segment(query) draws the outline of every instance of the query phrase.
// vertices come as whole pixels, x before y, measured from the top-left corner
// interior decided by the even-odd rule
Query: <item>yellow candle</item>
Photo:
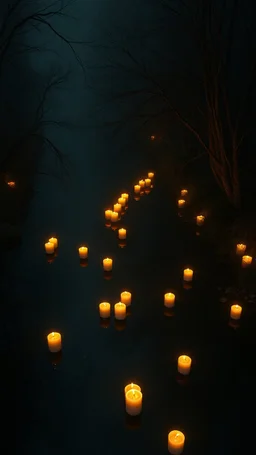
[[[105,211],[105,219],[107,220],[111,220],[112,210],[108,209],[106,210]]]
[[[112,269],[113,264],[113,260],[109,258],[105,258],[104,260],[103,258],[103,267],[104,271],[110,272]]]
[[[126,305],[124,303],[120,302],[119,302],[115,304],[114,308],[115,318],[118,320],[124,320],[126,317]]]
[[[145,186],[145,182],[143,179],[139,181],[139,184],[141,188],[144,188]]]
[[[245,256],[242,256],[242,265],[243,267],[247,267],[247,266],[251,265],[252,261],[252,257],[247,255],[243,255]]]
[[[240,319],[242,312],[242,307],[240,305],[236,304],[235,304],[231,306],[230,313],[230,318],[236,320]]]
[[[188,190],[186,189],[182,189],[181,192],[181,196],[183,197],[187,195],[188,194]]]
[[[124,392],[125,394],[130,390],[132,389],[137,390],[141,392],[141,390],[140,386],[136,385],[138,384],[130,383],[132,384],[128,384],[124,389]]]
[[[185,440],[185,437],[183,433],[177,430],[172,430],[174,431],[169,432],[168,437],[168,451],[173,455],[179,455],[183,452]]]
[[[153,179],[154,177],[154,173],[152,172],[148,172],[148,178]]]
[[[54,252],[54,244],[52,242],[49,242],[45,243],[45,250],[46,254],[53,254]]]
[[[129,194],[127,193],[122,193],[121,196],[122,199],[123,197],[126,201],[127,204],[129,199]]]
[[[48,242],[53,243],[55,250],[58,246],[58,239],[53,237],[51,237],[48,241]]]
[[[246,245],[244,244],[237,244],[236,247],[236,254],[239,255],[243,255],[245,253],[246,249]]]
[[[146,178],[145,181],[145,185],[146,187],[150,187],[151,183],[151,179],[150,178]]]
[[[80,246],[82,247],[79,247],[78,252],[79,250],[79,257],[82,259],[86,259],[88,256],[88,248],[84,246]]]
[[[178,372],[183,375],[188,375],[190,372],[191,368],[192,360],[189,356],[185,355],[182,355],[178,357]]]
[[[57,332],[53,332],[47,335],[47,337],[48,347],[50,351],[51,352],[55,353],[60,351],[62,349],[62,345],[61,334]]]
[[[120,197],[118,198],[118,202],[123,208],[126,204],[126,199],[122,197]]]
[[[175,295],[172,293],[166,293],[164,296],[164,305],[169,308],[173,307],[175,304]]]
[[[110,316],[111,308],[110,303],[106,302],[103,302],[99,304],[99,309],[100,317],[103,318],[109,318]]]
[[[120,213],[122,209],[122,205],[119,203],[115,203],[113,209],[114,207],[114,212]]]
[[[203,225],[205,220],[205,217],[202,215],[198,215],[196,218],[196,224],[199,226]]]
[[[127,306],[131,305],[132,294],[131,293],[127,291],[123,291],[120,295],[121,302],[125,304]]]
[[[119,213],[115,211],[112,211],[111,214],[111,222],[115,222],[118,221],[119,215]]]
[[[126,229],[122,228],[121,227],[118,231],[118,238],[122,240],[126,239]]]
[[[125,395],[126,408],[126,412],[130,415],[132,416],[136,416],[140,414],[142,410],[142,398],[143,396],[140,390],[132,389],[128,391],[127,391]]]
[[[184,199],[179,199],[178,202],[178,207],[180,208],[184,207],[184,206],[186,202]]]
[[[139,185],[134,185],[134,192],[137,194],[139,194],[141,190],[141,186]]]
[[[192,281],[193,277],[193,270],[192,270],[188,268],[186,268],[185,270],[184,268],[183,276],[183,280],[188,282]]]

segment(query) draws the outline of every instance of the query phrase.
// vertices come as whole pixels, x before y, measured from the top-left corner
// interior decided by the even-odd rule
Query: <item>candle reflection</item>
[[[187,386],[189,383],[189,376],[185,376],[179,373],[178,373],[176,377],[176,382],[181,386]]]
[[[184,281],[183,282],[183,287],[185,290],[189,290],[192,289],[192,284],[188,282]]]
[[[174,310],[171,308],[169,308],[165,307],[164,310],[164,315],[167,317],[173,317],[174,315]]]
[[[125,413],[125,424],[126,428],[130,430],[139,429],[141,425],[141,415],[135,416],[130,416],[129,414]]]
[[[134,196],[134,200],[137,201],[141,200],[140,199],[140,196]]]
[[[112,278],[112,271],[104,271],[104,279],[109,280]]]
[[[125,329],[126,325],[126,321],[124,320],[117,320],[115,317],[114,321],[115,329],[118,331],[123,331]]]
[[[53,365],[54,369],[59,365],[62,359],[62,349],[61,351],[54,353],[49,352],[48,357],[51,364]]]
[[[118,246],[121,248],[125,248],[127,246],[127,242],[124,238],[124,240],[119,240]]]
[[[84,259],[80,259],[80,267],[87,267],[88,265],[88,258]]]
[[[100,318],[100,327],[106,329],[110,326],[110,318]]]

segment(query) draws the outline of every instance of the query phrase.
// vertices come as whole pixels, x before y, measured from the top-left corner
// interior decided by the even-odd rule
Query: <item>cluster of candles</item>
[[[242,256],[241,259],[241,264],[243,268],[245,268],[251,265],[253,257],[245,254],[247,247],[247,245],[242,243],[240,243],[236,245],[236,253],[238,256]]]
[[[114,315],[117,320],[124,320],[126,317],[126,307],[131,305],[132,295],[129,291],[122,291],[120,295],[120,301],[114,305]],[[105,319],[109,319],[111,315],[111,304],[108,302],[101,302],[99,305],[99,313],[101,318]]]
[[[182,189],[180,193],[180,197],[182,198],[179,198],[177,204],[178,204],[178,208],[182,208],[186,206],[187,205],[187,201],[186,201],[185,197],[188,196],[188,190],[186,189]],[[201,214],[200,214],[196,216],[196,222],[197,226],[201,226],[204,224],[205,220],[205,216]]]
[[[154,177],[154,173],[149,171],[147,177],[140,180],[139,181],[138,183],[134,185],[134,191],[135,195],[140,195],[143,191],[148,192],[152,185],[152,181]]]

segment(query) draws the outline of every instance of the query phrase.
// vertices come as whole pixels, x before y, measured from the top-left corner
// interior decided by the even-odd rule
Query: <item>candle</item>
[[[79,257],[82,259],[86,259],[88,256],[88,248],[84,246],[80,246],[82,247],[79,247],[78,252],[79,250]]]
[[[105,258],[104,260],[103,258],[103,267],[104,271],[108,272],[112,271],[113,260],[109,258]]]
[[[121,196],[122,199],[123,197],[126,201],[126,205],[128,202],[129,198],[129,194],[127,193],[122,193]]]
[[[118,202],[123,208],[126,204],[126,199],[125,199],[121,197],[118,198]]]
[[[134,191],[136,194],[140,193],[141,189],[141,186],[139,185],[134,185]]]
[[[187,195],[188,194],[188,190],[186,189],[182,189],[181,192],[181,196],[183,197]]]
[[[108,209],[106,210],[105,211],[105,219],[107,220],[111,220],[112,210]]]
[[[103,302],[99,304],[99,309],[100,317],[103,318],[109,318],[110,316],[111,308],[110,303],[106,302]]]
[[[241,243],[242,244],[237,244],[236,247],[236,254],[241,255],[243,255],[245,253],[246,249],[246,245]]]
[[[186,355],[182,355],[178,357],[178,372],[183,375],[188,375],[190,372],[192,361],[192,359],[188,356]]]
[[[131,293],[127,291],[123,291],[120,295],[121,302],[128,306],[131,305],[131,301],[132,295]]]
[[[185,270],[184,268],[183,276],[183,280],[188,282],[192,281],[193,277],[193,270],[192,270],[188,268],[186,268]]]
[[[122,205],[120,203],[116,203],[115,205],[114,203],[113,209],[114,207],[114,212],[120,213],[122,210]]]
[[[202,215],[198,215],[196,218],[196,224],[199,226],[203,225],[205,220],[205,217]]]
[[[124,303],[120,302],[119,302],[115,304],[114,308],[115,318],[118,320],[124,320],[126,317],[126,305]]]
[[[230,311],[230,318],[236,320],[240,319],[242,311],[242,307],[240,305],[236,304],[235,304],[231,306]]]
[[[139,184],[141,188],[144,188],[145,186],[145,182],[143,179],[139,181]]]
[[[121,241],[122,240],[126,239],[126,229],[122,228],[121,227],[118,231],[118,237]]]
[[[175,295],[172,293],[166,293],[164,296],[164,305],[169,308],[172,308],[175,304]]]
[[[151,179],[150,178],[146,178],[145,181],[145,185],[146,187],[150,187],[151,183]]]
[[[45,243],[45,250],[46,254],[53,254],[54,252],[54,244],[52,242],[49,242]]]
[[[178,207],[180,208],[184,207],[184,206],[186,202],[184,199],[179,199],[178,202]]]
[[[58,239],[53,237],[51,237],[48,241],[48,242],[53,243],[54,247],[55,250],[58,246]]]
[[[152,141],[155,140],[155,135],[151,135],[150,138]]]
[[[112,211],[111,214],[111,222],[115,222],[118,221],[119,217],[119,213],[115,211]]]
[[[10,181],[6,183],[8,184],[7,185],[12,188],[15,188],[16,184],[14,181]]]
[[[172,430],[174,431],[169,432],[168,437],[168,451],[173,455],[180,455],[183,451],[185,441],[185,437],[183,433],[177,430]]]
[[[143,396],[140,390],[132,389],[128,391],[127,391],[125,395],[126,408],[126,412],[130,415],[132,416],[136,416],[140,414],[142,410],[142,398]]]
[[[243,255],[245,256],[242,256],[242,266],[245,267],[249,266],[252,262],[252,257],[247,255]]]
[[[53,332],[47,335],[47,337],[48,347],[50,351],[50,352],[54,353],[58,352],[62,349],[62,345],[61,334],[57,332]]]
[[[152,172],[148,172],[148,178],[153,179],[154,177],[154,173]]]
[[[128,384],[124,389],[124,392],[125,394],[130,390],[132,389],[137,390],[141,392],[141,390],[140,386],[136,385],[138,384],[130,383],[132,384]]]

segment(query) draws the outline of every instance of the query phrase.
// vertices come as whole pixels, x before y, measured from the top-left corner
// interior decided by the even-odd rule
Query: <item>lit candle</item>
[[[104,260],[103,258],[103,267],[104,271],[108,272],[112,271],[113,261],[113,260],[109,258],[105,258]]]
[[[122,240],[126,239],[126,229],[122,228],[121,227],[118,231],[118,237],[121,241]]]
[[[60,351],[62,349],[62,345],[61,334],[57,332],[53,332],[47,335],[47,337],[48,347],[50,351],[51,352],[55,353]]]
[[[55,250],[58,246],[58,239],[53,237],[51,237],[48,241],[48,242],[53,243]]]
[[[119,203],[115,203],[113,209],[114,207],[114,212],[120,213],[122,210],[122,205]]]
[[[103,302],[99,304],[99,309],[100,317],[103,318],[109,318],[110,316],[111,308],[110,303],[106,302]]]
[[[79,257],[82,259],[86,259],[88,256],[88,248],[84,246],[80,246],[82,247],[79,247],[78,252],[79,250]]]
[[[151,183],[151,179],[150,178],[146,178],[145,181],[145,185],[146,187],[150,187]]]
[[[14,181],[11,181],[7,182],[7,185],[12,188],[13,188],[17,185],[16,184]]]
[[[152,172],[148,172],[148,178],[153,179],[154,177],[154,173]]]
[[[127,391],[125,395],[126,408],[126,412],[130,415],[132,416],[136,416],[140,414],[142,410],[142,398],[143,396],[140,390],[132,389],[128,391]]]
[[[251,265],[252,261],[252,257],[247,255],[243,255],[245,256],[242,256],[242,265],[243,267],[247,267],[247,266]]]
[[[182,355],[178,357],[178,372],[183,375],[188,375],[190,372],[191,368],[192,360],[189,356],[185,355]]]
[[[246,249],[246,245],[244,244],[237,244],[236,247],[236,254],[241,255],[243,255],[245,253]]]
[[[188,194],[188,190],[186,189],[182,189],[181,192],[181,196],[183,197],[187,195]]]
[[[131,305],[132,294],[131,293],[127,291],[123,291],[120,295],[121,302],[125,304],[127,306]]]
[[[196,218],[196,224],[199,226],[203,225],[205,220],[205,217],[202,215],[198,215]]]
[[[186,268],[185,270],[184,268],[183,276],[183,280],[188,282],[192,281],[193,277],[193,270],[192,270],[188,268]]]
[[[123,208],[126,204],[126,199],[122,197],[120,197],[118,198],[118,202]]]
[[[231,306],[230,311],[230,318],[236,320],[240,319],[242,312],[242,307],[240,305],[236,304],[235,304]]]
[[[108,209],[106,210],[105,211],[105,219],[107,220],[111,220],[112,210]]]
[[[122,193],[121,196],[122,199],[123,197],[126,201],[127,204],[129,199],[129,194],[127,193]]]
[[[141,389],[139,385],[132,383],[130,384],[129,384],[124,388],[124,392],[125,394],[130,390],[132,389],[137,390],[141,392]]]
[[[178,207],[180,208],[184,207],[184,206],[186,202],[184,199],[179,199],[178,202]]]
[[[139,181],[139,184],[141,188],[144,188],[145,186],[145,182],[143,179]]]
[[[115,318],[118,320],[124,320],[126,317],[126,305],[124,303],[120,302],[119,302],[115,304],[114,308]]]
[[[139,194],[141,190],[141,186],[139,185],[134,185],[134,192],[137,194]]]
[[[52,242],[49,242],[45,243],[45,250],[46,254],[53,254],[54,252],[54,244]]]
[[[164,305],[169,308],[173,307],[175,304],[175,295],[172,293],[166,293],[164,296]]]
[[[115,222],[118,221],[119,217],[119,213],[114,211],[112,211],[111,214],[111,222]]]
[[[155,135],[151,135],[150,138],[152,141],[155,140]]]
[[[185,440],[185,437],[183,433],[177,430],[172,430],[174,431],[169,432],[168,437],[168,451],[173,455],[179,455],[183,452]]]

